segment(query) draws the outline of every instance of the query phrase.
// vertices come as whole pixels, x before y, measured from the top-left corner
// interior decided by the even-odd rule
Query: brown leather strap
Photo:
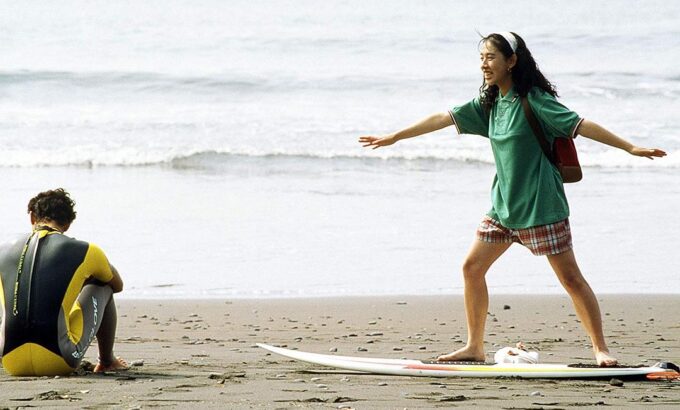
[[[550,145],[531,108],[527,96],[521,98],[521,102],[524,112],[526,118],[542,150],[551,162],[553,162],[553,158],[552,151]]]

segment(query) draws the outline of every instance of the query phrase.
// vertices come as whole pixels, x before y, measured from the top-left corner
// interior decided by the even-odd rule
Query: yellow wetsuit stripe
[[[105,283],[109,282],[113,277],[109,262],[102,250],[97,246],[93,244],[89,244],[88,250],[83,261],[74,274],[64,296],[62,303],[62,310],[66,316],[65,321],[70,339],[76,345],[82,336],[82,313],[78,305],[76,307],[76,300],[81,291],[85,281],[91,277],[96,279]]]

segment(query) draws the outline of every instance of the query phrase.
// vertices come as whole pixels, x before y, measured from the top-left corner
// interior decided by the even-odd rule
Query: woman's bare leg
[[[617,364],[617,360],[609,354],[603,333],[601,315],[598,302],[591,288],[583,276],[577,264],[573,250],[570,250],[561,254],[548,256],[548,260],[561,283],[572,299],[577,314],[586,331],[590,337],[593,345],[593,348],[598,365],[603,366],[613,366]]]
[[[469,252],[463,265],[465,312],[467,321],[468,339],[466,346],[449,354],[440,356],[436,359],[442,361],[485,361],[484,340],[485,323],[488,310],[488,293],[485,276],[491,266],[509,247],[512,243],[491,243],[475,240]]]

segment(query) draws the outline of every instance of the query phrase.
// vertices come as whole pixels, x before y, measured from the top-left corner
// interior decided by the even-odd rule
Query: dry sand
[[[0,407],[13,408],[35,407],[114,408],[332,408],[387,409],[451,407],[509,409],[568,409],[601,406],[612,408],[676,408],[680,406],[680,381],[646,382],[626,381],[623,386],[613,386],[609,380],[585,381],[581,380],[455,379],[369,375],[318,367],[269,354],[255,346],[256,341],[323,353],[337,349],[337,354],[402,358],[429,359],[460,346],[465,338],[463,304],[461,296],[395,297],[244,300],[119,300],[119,331],[116,353],[137,365],[125,373],[51,378],[14,378],[0,371]],[[491,360],[494,350],[523,341],[527,347],[540,352],[542,362],[593,362],[589,343],[566,296],[492,296],[487,325],[487,357]],[[680,296],[614,295],[600,298],[610,348],[624,364],[652,364],[660,360],[680,362]],[[96,346],[87,353],[86,360],[96,361]]]

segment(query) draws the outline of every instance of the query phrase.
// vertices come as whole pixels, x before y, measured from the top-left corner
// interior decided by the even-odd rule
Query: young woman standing
[[[468,334],[467,345],[437,359],[484,361],[484,331],[488,305],[488,293],[485,276],[492,264],[515,242],[521,243],[537,256],[546,256],[551,267],[572,299],[577,315],[591,339],[596,361],[601,366],[613,366],[618,362],[609,352],[603,333],[600,310],[596,297],[580,271],[573,252],[568,218],[569,210],[561,176],[543,152],[526,118],[521,105],[521,98],[527,98],[550,143],[556,138],[581,136],[624,150],[632,155],[650,158],[666,156],[662,150],[637,147],[591,121],[585,120],[558,102],[556,90],[539,70],[523,39],[515,33],[505,32],[488,35],[480,43],[481,68],[484,80],[479,96],[466,104],[455,107],[448,112],[435,114],[403,130],[384,136],[362,136],[358,142],[374,149],[391,145],[400,140],[417,136],[455,125],[459,133],[482,135],[490,140],[496,167],[496,174],[492,187],[492,207],[478,227],[477,236],[463,264],[464,295]]]

